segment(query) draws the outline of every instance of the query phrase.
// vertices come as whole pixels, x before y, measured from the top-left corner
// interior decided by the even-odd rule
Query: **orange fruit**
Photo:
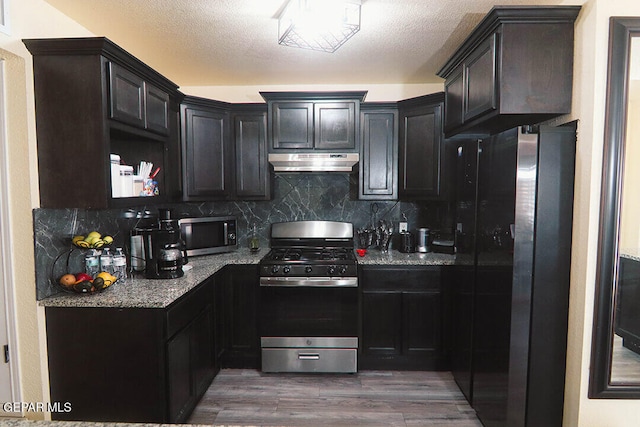
[[[59,278],[59,284],[66,287],[70,287],[76,283],[76,279],[74,275],[72,274],[65,274]]]

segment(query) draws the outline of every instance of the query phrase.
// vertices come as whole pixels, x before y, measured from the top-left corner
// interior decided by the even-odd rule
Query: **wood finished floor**
[[[619,335],[614,335],[612,364],[611,375],[611,382],[616,383],[627,383],[636,384],[640,383],[640,355],[622,346],[622,339]]]
[[[243,370],[225,369],[219,373],[193,412],[189,423],[222,426],[421,426],[475,427],[482,425],[456,385],[450,372],[380,371],[366,371],[351,375],[265,374],[255,370]]]

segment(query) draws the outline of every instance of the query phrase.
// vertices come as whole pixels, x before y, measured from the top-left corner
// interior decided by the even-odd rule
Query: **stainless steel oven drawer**
[[[347,349],[341,348],[337,349],[323,348],[262,348],[262,372],[293,372],[324,373],[353,373],[357,372],[357,349]]]

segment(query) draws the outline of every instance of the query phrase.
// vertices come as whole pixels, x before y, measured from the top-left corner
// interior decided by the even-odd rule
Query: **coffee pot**
[[[152,279],[169,279],[182,277],[184,273],[182,266],[188,262],[185,245],[182,239],[177,220],[171,219],[170,210],[166,209],[159,209],[159,218],[157,226],[152,228],[148,228],[142,231],[145,263],[145,277]]]

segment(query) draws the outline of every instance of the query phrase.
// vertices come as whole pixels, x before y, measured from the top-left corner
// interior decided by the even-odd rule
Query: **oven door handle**
[[[358,287],[358,281],[357,277],[260,277],[260,286],[267,287],[347,287]]]

